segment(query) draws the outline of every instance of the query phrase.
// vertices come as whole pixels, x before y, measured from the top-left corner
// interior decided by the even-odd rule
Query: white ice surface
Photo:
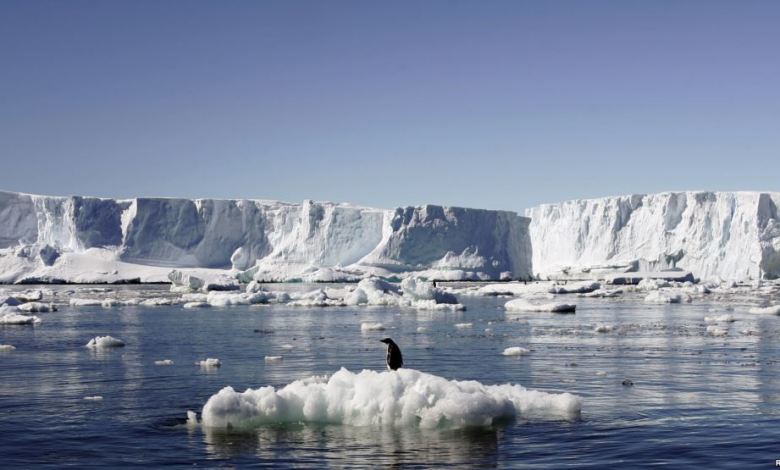
[[[85,346],[89,348],[98,349],[105,348],[109,348],[124,347],[125,345],[124,341],[110,336],[97,336],[89,341]]]
[[[329,423],[358,426],[418,426],[424,428],[460,428],[470,426],[487,426],[506,419],[557,420],[575,420],[580,417],[582,399],[569,393],[557,394],[528,390],[518,384],[487,385],[474,381],[455,381],[411,369],[383,372],[364,370],[356,374],[343,368],[329,377],[313,377],[295,381],[277,390],[270,386],[238,392],[231,387],[225,387],[208,400],[202,410],[202,423],[204,427],[218,428],[249,429],[271,424],[304,422],[315,423]]]
[[[530,302],[528,300],[520,298],[509,301],[504,305],[505,309],[510,312],[542,312],[565,313],[574,313],[576,309],[576,304],[560,303],[550,303],[538,304]]]

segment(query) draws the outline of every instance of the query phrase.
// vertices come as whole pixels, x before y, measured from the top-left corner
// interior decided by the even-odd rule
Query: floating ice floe
[[[86,347],[96,349],[109,348],[124,347],[125,345],[124,341],[110,336],[97,336],[89,341],[85,346]]]
[[[722,314],[724,315],[712,316],[714,317],[704,316],[704,323],[731,323],[737,321],[732,315],[728,314]]]
[[[691,297],[689,295],[679,292],[660,290],[653,290],[644,299],[645,302],[650,303],[657,303],[661,304],[666,303],[681,303],[685,302],[688,303],[692,301]]]
[[[167,366],[174,365],[174,361],[173,361],[169,359],[166,359],[162,360],[158,360],[154,361],[154,364],[160,366]]]
[[[427,327],[419,326],[421,327],[417,327],[416,331],[419,333],[423,333],[428,331],[428,329]]]
[[[12,345],[2,344],[0,344],[0,352],[10,352],[16,350],[16,347]]]
[[[203,368],[216,368],[221,367],[221,361],[217,358],[208,358],[195,363],[198,365]]]
[[[277,362],[282,361],[283,357],[284,356],[279,355],[273,356],[268,355],[270,356],[265,356],[264,359],[265,362]]]
[[[530,350],[522,347],[508,347],[503,350],[502,355],[507,356],[522,356],[530,354]]]
[[[601,284],[598,282],[574,282],[569,284],[559,285],[557,284],[550,287],[548,292],[554,294],[583,294],[593,292],[601,288]]]
[[[184,303],[182,307],[186,309],[202,308],[211,307],[211,306],[212,305],[207,302],[199,301],[196,301],[192,302],[188,302]]]
[[[361,323],[361,331],[381,331],[385,330],[385,326],[381,323],[375,322],[365,322]]]
[[[518,384],[485,385],[476,381],[455,381],[411,369],[383,372],[364,370],[356,374],[343,368],[331,376],[317,376],[295,381],[279,389],[269,386],[237,392],[231,387],[225,387],[208,400],[202,411],[202,426],[214,428],[250,429],[265,425],[302,422],[311,423],[327,423],[360,426],[418,426],[422,428],[460,428],[474,426],[488,426],[512,419],[547,420],[577,420],[581,415],[582,399],[569,393],[555,394],[526,389]]]
[[[600,333],[607,333],[611,332],[616,328],[612,325],[606,324],[598,324],[594,329],[595,332]]]
[[[194,411],[188,410],[187,411],[187,418],[186,425],[189,427],[194,427],[198,425],[197,415]]]
[[[504,306],[505,309],[510,312],[542,312],[565,313],[574,313],[576,310],[576,304],[558,303],[554,303],[534,304],[525,299],[515,299],[507,302]]]
[[[53,312],[57,311],[57,307],[54,304],[38,302],[30,302],[19,305],[17,308],[21,311],[31,313],[40,313]]]
[[[720,337],[725,336],[728,334],[727,330],[720,327],[716,325],[709,325],[706,329],[706,333],[711,336]]]
[[[776,306],[760,307],[754,307],[749,309],[749,313],[753,314],[772,315],[780,315],[780,305],[774,305]]]
[[[68,305],[76,307],[95,306],[101,306],[103,301],[99,299],[81,298],[71,298]]]
[[[41,322],[40,318],[34,315],[24,315],[17,313],[19,312],[16,307],[0,307],[0,324],[9,325],[22,325],[35,324]]]
[[[96,396],[86,396],[82,399],[89,401],[99,401],[103,400],[103,397],[99,395],[94,395]]]
[[[624,292],[623,289],[599,289],[592,292],[578,294],[578,297],[597,298],[612,298],[619,297]]]
[[[453,326],[458,329],[466,329],[471,328],[473,327],[473,323],[467,322],[463,322],[465,323],[457,323]]]

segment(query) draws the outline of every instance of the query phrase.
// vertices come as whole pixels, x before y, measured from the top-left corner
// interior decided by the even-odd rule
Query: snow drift
[[[512,212],[436,206],[432,205],[385,210],[325,202],[305,201],[299,204],[260,200],[233,200],[141,198],[122,200],[81,197],[54,197],[0,191],[0,282],[137,282],[166,281],[172,267],[241,271],[242,280],[286,281],[291,280],[318,281],[358,280],[368,274],[401,276],[414,271],[430,278],[471,279],[527,278],[531,275],[529,220]]]
[[[629,271],[656,271],[673,268],[691,271],[697,278],[719,280],[771,279],[780,277],[780,220],[777,207],[780,202],[780,193],[738,192],[669,192],[657,194],[625,196],[573,201],[541,205],[525,211],[531,219],[530,231],[533,250],[533,272],[542,277],[570,276],[575,277],[596,277],[603,273]]]
[[[418,426],[424,428],[460,428],[470,426],[487,426],[509,419],[575,420],[580,417],[582,403],[580,398],[568,393],[554,394],[525,389],[519,385],[485,385],[475,381],[456,381],[410,369],[387,372],[363,371],[354,373],[343,368],[329,377],[312,377],[295,381],[277,390],[271,386],[237,392],[231,387],[225,387],[209,399],[202,410],[202,423],[205,427],[218,428],[249,429],[270,424],[306,422],[341,424],[357,426]]]

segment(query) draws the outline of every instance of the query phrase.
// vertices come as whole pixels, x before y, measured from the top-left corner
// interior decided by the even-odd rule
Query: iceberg
[[[343,368],[330,376],[316,376],[295,381],[279,389],[269,386],[238,392],[228,386],[211,396],[203,407],[201,424],[207,428],[251,429],[267,425],[290,423],[325,423],[355,426],[442,428],[461,428],[475,426],[490,426],[512,419],[535,420],[576,420],[580,418],[582,399],[569,393],[554,394],[531,390],[514,384],[486,385],[476,381],[456,381],[411,369],[382,372],[367,370],[355,373]]]
[[[687,270],[700,279],[725,280],[773,279],[780,277],[780,219],[778,212],[780,193],[742,192],[667,192],[569,201],[542,205],[526,210],[525,215],[531,218],[530,234],[533,251],[533,272],[540,277],[606,278],[625,272],[682,270],[681,275],[685,276]]]
[[[242,281],[355,281],[371,275],[402,278],[411,273],[424,274],[430,279],[528,279],[531,275],[531,246],[528,231],[529,220],[513,212],[428,205],[387,210],[308,200],[300,204],[263,200],[168,199],[161,198],[110,199],[78,196],[56,197],[0,191],[0,283],[47,282],[111,283],[134,282],[165,282],[171,280],[180,291],[236,289],[236,277]]]

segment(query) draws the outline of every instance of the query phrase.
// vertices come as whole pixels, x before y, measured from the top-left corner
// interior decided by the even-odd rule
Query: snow
[[[404,277],[410,273],[425,273],[447,279],[474,279],[527,278],[531,275],[528,219],[511,212],[427,205],[386,210],[307,200],[299,204],[262,200],[236,200],[141,198],[119,200],[87,197],[59,197],[0,192],[0,282],[38,281],[43,282],[167,282],[172,267],[183,274],[175,280],[174,289],[236,289],[235,274],[245,281],[254,279],[270,281],[355,281],[373,274]],[[210,276],[223,276],[212,282]]]
[[[580,418],[582,399],[569,393],[553,394],[526,389],[518,384],[487,385],[474,381],[456,381],[411,369],[382,372],[366,370],[355,373],[343,368],[331,376],[315,376],[295,381],[279,389],[269,386],[238,392],[228,386],[209,398],[202,410],[202,426],[212,428],[253,429],[260,426],[287,423],[327,423],[357,426],[418,426],[422,428],[459,428],[475,426],[487,426],[506,419],[555,420],[576,420]]]
[[[507,356],[522,356],[530,354],[530,350],[527,349],[522,347],[509,347],[505,349],[504,349],[502,353],[502,355]]]
[[[361,323],[361,331],[381,331],[385,330],[385,326],[381,323],[375,322],[365,322]]]
[[[32,315],[24,315],[17,313],[20,311],[15,307],[0,307],[0,325],[22,325],[35,324],[41,321],[39,317]]]
[[[512,312],[542,312],[565,313],[574,313],[576,309],[576,304],[556,303],[535,304],[521,298],[508,301],[504,306],[507,311]]]
[[[530,233],[533,250],[532,271],[543,278],[560,276],[596,278],[632,271],[659,271],[676,268],[691,272],[700,279],[739,280],[780,277],[780,218],[777,208],[780,204],[780,193],[740,192],[669,192],[657,194],[624,196],[572,201],[542,205],[526,210],[525,215],[531,218]]]
[[[214,368],[221,367],[221,361],[217,358],[207,358],[207,359],[197,362],[196,365],[198,365],[203,368]]]
[[[109,348],[124,347],[125,343],[121,340],[110,336],[97,336],[89,341],[85,346],[88,348],[96,349]]]
[[[780,305],[774,305],[776,306],[758,307],[754,307],[749,309],[749,313],[753,314],[770,315],[780,315]]]

